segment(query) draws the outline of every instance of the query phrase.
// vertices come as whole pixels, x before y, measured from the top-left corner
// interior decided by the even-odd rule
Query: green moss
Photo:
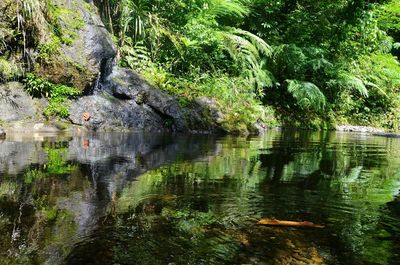
[[[61,46],[61,41],[59,37],[55,36],[54,35],[50,42],[38,45],[38,55],[37,57],[41,63],[50,64],[54,58],[55,55],[59,54],[59,53]]]
[[[135,102],[140,105],[145,104],[147,101],[148,95],[144,92],[142,92],[138,94],[135,99]]]
[[[84,27],[85,23],[79,12],[76,7],[72,9],[64,6],[55,4],[51,2],[48,2],[49,22],[53,30],[53,32],[59,39],[62,44],[68,45],[72,45],[73,41],[77,38],[79,30]]]

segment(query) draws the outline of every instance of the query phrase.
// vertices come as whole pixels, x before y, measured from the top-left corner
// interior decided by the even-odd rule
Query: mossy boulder
[[[49,22],[55,30],[52,39],[45,43],[41,43],[38,47],[37,63],[35,69],[35,73],[39,76],[57,84],[65,84],[77,88],[81,91],[92,88],[97,79],[106,71],[107,65],[112,64],[113,60],[116,55],[116,49],[112,41],[112,37],[105,28],[97,12],[97,8],[94,5],[83,0],[51,0],[48,6]]]
[[[79,0],[67,0],[31,1],[25,9],[12,0],[2,0],[0,4],[0,48],[0,62],[8,62],[5,68],[9,70],[15,68],[16,74],[3,71],[0,63],[0,79],[14,78],[18,75],[22,76],[24,72],[32,72],[37,76],[57,84],[63,84],[77,88],[81,91],[92,88],[97,79],[110,67],[116,55],[116,49],[110,34],[105,28],[98,14],[98,10],[91,1]],[[19,73],[14,65],[18,65],[23,70]]]

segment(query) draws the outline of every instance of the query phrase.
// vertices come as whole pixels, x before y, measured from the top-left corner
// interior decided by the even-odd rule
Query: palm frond
[[[263,54],[267,56],[271,56],[272,54],[272,50],[271,46],[266,43],[263,39],[252,33],[248,31],[237,28],[232,28],[232,32],[238,35],[241,35],[247,38],[257,49],[259,51]]]

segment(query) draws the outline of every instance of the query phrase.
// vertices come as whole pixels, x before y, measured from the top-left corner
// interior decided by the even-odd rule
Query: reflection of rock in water
[[[44,179],[35,180],[32,187],[25,191],[30,194],[20,194],[18,200],[27,207],[38,199],[45,205],[53,205],[57,211],[56,219],[50,223],[42,222],[42,231],[35,234],[45,233],[48,241],[47,246],[36,246],[35,249],[45,248],[48,256],[47,264],[59,264],[62,260],[66,250],[81,240],[88,240],[105,221],[105,217],[112,209],[117,196],[128,182],[133,181],[142,173],[178,159],[192,159],[213,150],[216,140],[210,136],[199,137],[191,136],[175,136],[147,134],[102,134],[69,138],[61,144],[57,143],[57,138],[49,138],[44,142],[8,140],[0,145],[0,175],[15,175],[30,171],[34,163],[34,168],[46,172],[51,159],[49,150],[57,150],[62,146],[64,156],[59,157],[69,162],[63,166],[77,165],[70,174],[51,174],[47,172]],[[16,225],[28,230],[21,234],[20,246],[29,244],[28,234],[32,232],[31,225],[26,226],[24,222],[29,219],[21,219]],[[39,207],[29,214],[38,224],[41,208]],[[62,239],[57,241],[55,234],[59,234]],[[53,228],[49,230],[43,230],[46,225]],[[14,205],[11,210],[16,211],[18,206]],[[25,175],[19,177],[24,181]]]
[[[19,173],[31,164],[42,163],[44,162],[44,156],[42,152],[40,152],[41,148],[40,143],[34,142],[15,142],[5,141],[0,144],[0,174],[10,174],[14,175]]]

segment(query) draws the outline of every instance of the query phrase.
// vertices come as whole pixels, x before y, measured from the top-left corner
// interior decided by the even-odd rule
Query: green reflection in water
[[[130,150],[127,146],[132,137],[123,138],[119,143],[103,143],[101,139],[89,139],[94,143],[91,150],[75,150],[74,141],[78,143],[83,139],[73,139],[69,142],[52,140],[34,148],[35,156],[46,157],[43,161],[28,166],[16,176],[3,171],[0,183],[0,231],[5,236],[0,239],[0,258],[4,264],[253,264],[384,264],[394,264],[398,261],[399,229],[398,200],[394,199],[400,188],[400,140],[350,134],[291,132],[272,132],[260,138],[244,138],[228,137],[213,141],[190,139],[178,147],[172,138],[155,143],[138,141],[140,148]],[[326,225],[324,230],[259,227],[254,224],[259,218],[273,218],[291,220],[306,220]],[[102,144],[117,150],[128,148],[124,154],[101,150]],[[186,159],[187,150],[202,150]]]
[[[338,262],[387,264],[393,255],[393,242],[384,239],[391,235],[379,225],[382,215],[381,208],[397,194],[400,186],[399,141],[381,138],[352,138],[346,135],[312,134],[311,135],[295,133],[289,137],[284,135],[279,138],[250,139],[228,138],[219,142],[219,152],[215,155],[192,161],[175,163],[146,173],[125,188],[116,204],[118,214],[126,212],[149,221],[145,224],[151,230],[153,225],[165,222],[171,231],[176,230],[184,234],[192,246],[186,246],[185,252],[195,248],[197,256],[192,253],[183,255],[182,263],[192,257],[191,264],[225,261],[241,260],[236,255],[241,247],[247,247],[249,239],[245,239],[246,245],[239,241],[253,235],[254,231],[243,230],[243,226],[251,226],[250,222],[262,217],[271,217],[319,221],[328,225],[328,233],[310,235],[305,231],[302,244],[306,244],[309,235],[318,243],[330,247],[335,244],[341,244],[326,261],[334,263],[335,257]],[[291,259],[284,255],[277,258],[272,255],[264,254],[265,261],[271,258],[276,263],[287,262]],[[210,235],[211,227],[217,226],[219,233],[217,239]],[[240,234],[238,241],[230,233],[231,229]],[[153,247],[145,245],[144,251],[149,251]],[[198,245],[199,242],[206,242],[204,246]],[[252,259],[247,256],[243,262]],[[200,250],[204,248],[208,250],[204,253]],[[287,240],[287,234],[282,241]],[[206,245],[213,245],[211,249]],[[253,257],[256,262],[261,261]]]
[[[0,264],[44,264],[48,257],[47,253],[50,248],[56,248],[60,251],[65,251],[64,255],[68,254],[72,247],[68,241],[76,232],[76,225],[74,221],[75,213],[66,209],[62,209],[59,204],[59,199],[76,190],[74,178],[82,178],[78,166],[67,161],[68,147],[50,146],[45,145],[43,149],[35,150],[43,154],[46,158],[45,163],[32,165],[18,176],[9,176],[5,174],[0,186],[0,203],[1,207],[0,222],[0,231],[3,235],[0,240],[1,260]],[[82,183],[81,179],[77,181]]]

